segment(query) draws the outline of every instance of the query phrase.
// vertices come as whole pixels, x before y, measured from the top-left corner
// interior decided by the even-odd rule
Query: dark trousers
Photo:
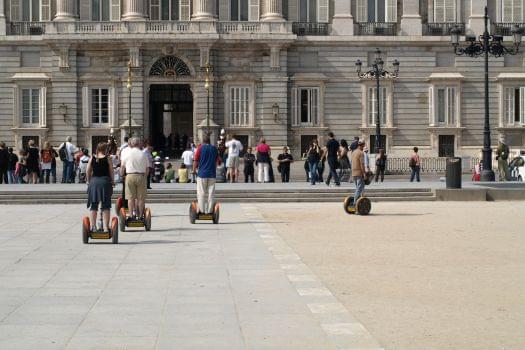
[[[253,166],[251,167],[245,167],[244,170],[245,183],[252,182],[250,183],[254,183],[254,170]]]
[[[290,176],[290,169],[289,167],[285,167],[281,166],[281,179],[283,183],[285,182],[289,182]]]
[[[50,182],[50,177],[51,169],[44,169],[46,170],[42,170],[41,179],[41,183],[44,183],[49,184]]]
[[[420,166],[416,166],[412,168],[411,176],[410,178],[410,182],[413,182],[414,178],[415,178],[417,182],[420,182]]]
[[[376,166],[375,182],[378,182],[379,177],[380,178],[382,183],[384,180],[385,167],[383,166]]]
[[[325,165],[324,162],[320,161],[317,166],[316,168],[318,177],[317,176],[317,181],[322,182],[323,182],[323,174],[325,169]]]
[[[0,184],[5,183],[3,184],[8,184],[7,168],[1,168],[0,171]]]
[[[337,165],[337,159],[328,159],[329,171],[329,173],[326,182],[328,185],[330,182],[332,177],[333,177],[336,184],[340,186],[340,182],[339,177],[336,171]]]

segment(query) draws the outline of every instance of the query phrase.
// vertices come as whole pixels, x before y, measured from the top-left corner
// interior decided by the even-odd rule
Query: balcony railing
[[[292,26],[292,32],[297,35],[300,36],[312,35],[317,36],[324,36],[328,35],[329,31],[328,23],[301,22],[294,22]]]
[[[252,34],[290,34],[290,27],[288,23],[284,22],[254,22],[237,21],[233,22],[218,22],[218,30],[219,34],[235,34],[239,33]]]
[[[428,36],[446,36],[450,35],[450,29],[457,27],[461,31],[460,36],[465,34],[465,23],[452,23],[448,22],[446,23],[429,23],[423,24],[423,35]]]
[[[521,27],[525,26],[525,23],[509,22],[501,22],[499,23],[493,23],[492,28],[492,34],[496,35],[507,36],[511,36],[512,34],[513,29],[517,26],[521,28]]]
[[[45,34],[46,22],[12,22],[8,31],[9,35],[40,35]]]
[[[355,34],[358,35],[363,35],[384,36],[393,36],[397,35],[398,29],[397,23],[389,22],[363,22],[359,23],[356,23],[356,27]]]

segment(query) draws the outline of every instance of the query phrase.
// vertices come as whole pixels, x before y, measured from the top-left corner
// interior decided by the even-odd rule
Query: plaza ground
[[[83,205],[0,206],[0,346],[4,349],[272,349],[520,349],[525,348],[525,238],[523,234],[525,202],[421,202],[397,203],[374,203],[372,216],[365,217],[344,215],[341,203],[311,203],[223,204],[221,225],[189,225],[186,204],[153,204],[153,232],[138,231],[121,233],[121,245],[110,245],[103,241],[88,245],[81,244],[80,219],[86,211]]]

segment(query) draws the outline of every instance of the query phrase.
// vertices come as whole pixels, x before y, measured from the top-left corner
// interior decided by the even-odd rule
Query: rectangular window
[[[512,87],[508,88],[505,88],[504,113],[507,124],[511,125],[520,124],[525,124],[525,87]]]
[[[116,21],[120,20],[120,0],[91,0],[91,19],[94,21]]]
[[[245,86],[235,86],[230,88],[230,126],[250,126],[250,98],[249,96],[250,92],[250,88]]]
[[[244,0],[230,0],[231,8],[230,6],[231,13],[230,13],[232,22],[233,21],[248,21],[249,12],[249,8],[248,1]]]
[[[378,109],[377,96],[377,91],[376,87],[368,87],[368,125],[372,126],[377,124],[377,114]],[[387,87],[380,87],[380,93],[379,100],[380,98],[379,109],[380,113],[381,125],[386,125],[387,117]]]
[[[40,89],[22,89],[22,123],[28,125],[35,125],[39,124],[39,116],[40,94]]]
[[[319,116],[318,117],[319,109],[319,87],[302,87],[298,89],[297,99],[298,98],[297,104],[298,116],[298,123],[302,125],[310,126],[314,126],[318,124]]]
[[[91,123],[94,125],[106,124],[109,123],[109,89],[97,89],[91,89]]]
[[[456,0],[434,0],[434,23],[456,22]]]
[[[441,157],[454,157],[455,153],[455,136],[453,135],[439,135],[438,140],[438,156]]]
[[[375,146],[376,146],[376,135],[374,134],[375,135],[370,135],[369,149],[371,154],[375,154],[378,153]],[[386,146],[386,135],[380,135],[380,144],[381,148],[385,148]]]
[[[317,0],[300,0],[299,4],[299,8],[300,22],[317,22]]]
[[[397,0],[356,0],[356,16],[357,22],[397,22]]]
[[[40,13],[40,0],[21,0],[22,20],[25,21],[39,21],[41,20]]]
[[[523,0],[501,0],[501,4],[502,22],[523,22]]]
[[[445,125],[454,125],[456,121],[456,87],[437,87],[436,90],[436,120],[438,124]]]

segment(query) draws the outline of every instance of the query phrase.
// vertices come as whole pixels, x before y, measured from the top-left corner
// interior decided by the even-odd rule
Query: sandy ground
[[[349,216],[344,213],[341,204],[260,204],[259,208],[265,217],[269,219],[287,242],[315,272],[349,310],[380,342],[386,349],[525,349],[525,202],[472,203],[452,202],[413,203],[373,203],[373,215],[367,217]]]

